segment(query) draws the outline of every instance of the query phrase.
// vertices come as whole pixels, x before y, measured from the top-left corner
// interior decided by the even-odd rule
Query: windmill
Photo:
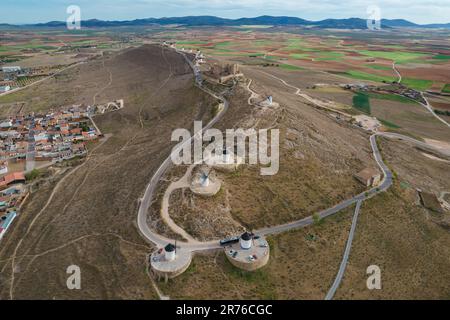
[[[231,159],[231,155],[229,151],[228,152],[227,148],[224,148],[223,151],[223,162],[226,164],[230,163]]]
[[[211,170],[208,171],[210,172],[202,172],[201,176],[200,181],[202,187],[208,187],[210,183],[210,178]]]

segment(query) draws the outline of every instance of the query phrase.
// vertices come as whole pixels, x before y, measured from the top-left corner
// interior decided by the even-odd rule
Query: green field
[[[293,53],[295,54],[290,54],[289,57],[294,59],[301,60],[310,60],[313,58],[309,55],[304,53]]]
[[[403,80],[402,78],[402,83],[410,88],[417,90],[422,91],[428,90],[433,84],[433,81],[429,80],[418,79],[404,78]]]
[[[222,49],[227,48],[233,45],[234,44],[230,41],[226,41],[222,42],[215,44],[215,48],[218,49]]]
[[[367,114],[371,114],[371,112],[370,99],[368,95],[364,93],[359,93],[358,91],[353,98],[353,107]]]
[[[356,70],[350,70],[343,74],[345,75],[355,79],[371,81],[378,82],[391,82],[395,80],[393,77],[376,75]]]
[[[209,43],[207,41],[203,41],[199,40],[201,41],[177,41],[176,43],[180,45],[204,45]]]
[[[378,58],[395,61],[395,62],[400,63],[410,62],[415,60],[419,60],[429,56],[428,54],[412,52],[395,51],[391,52],[387,51],[381,51],[361,50],[357,50],[356,52],[363,55],[374,58]]]
[[[392,70],[392,67],[388,66],[372,64],[367,64],[369,65],[365,65],[366,67],[377,70]]]
[[[317,54],[318,57],[314,59],[317,61],[334,61],[339,60],[346,55],[343,54],[345,53],[340,52],[326,51],[322,51]]]
[[[351,70],[342,74],[355,79],[377,82],[385,82],[390,83],[396,80],[393,77],[377,75],[363,72],[356,70]],[[410,88],[421,91],[424,91],[428,89],[433,85],[433,81],[421,79],[403,78],[402,83]]]
[[[369,97],[375,99],[386,100],[404,103],[406,104],[417,103],[417,102],[406,97],[394,94],[390,94],[372,93],[368,93]]]
[[[265,46],[269,46],[273,44],[275,42],[268,40],[255,40],[257,41],[253,41],[252,44],[253,46],[258,47]]]
[[[440,60],[450,60],[450,55],[447,55],[439,54],[435,56],[433,56],[433,59]]]
[[[57,49],[57,47],[49,46],[41,44],[29,44],[25,45],[5,46],[1,46],[0,44],[0,52],[19,52],[23,50],[31,49],[44,50],[52,50]]]
[[[302,39],[298,39],[294,38],[295,39],[288,39],[288,46],[284,48],[286,49],[289,50],[301,50],[305,47],[304,42]]]
[[[389,128],[394,129],[400,129],[401,127],[389,121],[384,120],[382,119],[378,119],[383,125]]]
[[[450,93],[450,84],[446,84],[442,90],[443,93]]]

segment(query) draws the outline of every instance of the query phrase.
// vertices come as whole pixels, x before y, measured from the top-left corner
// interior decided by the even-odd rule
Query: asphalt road
[[[425,104],[420,102],[419,103],[431,113],[434,117],[447,126],[450,127],[450,124],[438,115],[436,113],[434,110],[434,109],[428,100],[424,95],[424,92],[420,92],[423,99],[426,103]],[[402,81],[402,76],[399,70],[397,69],[395,61],[394,60],[392,67],[394,71],[397,75],[398,77],[398,81],[396,82],[400,84]]]
[[[172,160],[170,156],[164,160],[164,161],[153,176],[145,191],[143,198],[141,198],[138,213],[138,227],[141,234],[149,241],[160,247],[163,247],[169,243],[173,243],[174,241],[158,234],[149,228],[147,221],[148,210],[151,204],[158,183],[163,175],[172,166]],[[193,70],[197,87],[219,100],[224,104],[224,108],[200,131],[195,133],[193,137],[186,141],[185,144],[191,144],[195,135],[202,135],[204,131],[215,125],[223,116],[227,111],[229,107],[229,102],[224,97],[216,95],[216,94],[202,86],[201,74],[198,70],[184,53],[177,51],[178,53],[182,55]],[[185,248],[191,251],[196,251],[212,249],[220,247],[217,240],[209,243],[185,244],[182,242],[176,242],[180,247]],[[181,145],[178,150],[181,150],[184,145]]]
[[[358,201],[355,210],[352,222],[351,230],[350,231],[345,250],[341,264],[336,277],[330,289],[325,298],[325,300],[332,300],[343,278],[348,261],[351,249],[354,236],[359,215],[360,209],[363,201]]]
[[[360,204],[364,201],[376,195],[389,189],[393,182],[393,174],[383,161],[382,157],[377,145],[377,136],[380,136],[407,141],[424,147],[433,149],[441,154],[443,152],[433,146],[409,137],[393,133],[375,133],[370,138],[370,142],[374,157],[379,167],[383,174],[383,179],[379,186],[357,195],[319,213],[321,219],[334,215],[356,203]],[[156,188],[159,181],[165,172],[169,169],[172,164],[170,155],[161,165],[155,173],[147,187],[143,198],[141,199],[138,214],[138,225],[140,232],[146,239],[159,247],[163,247],[169,243],[174,243],[174,239],[169,239],[156,233],[156,232],[150,229],[147,223],[147,214]],[[253,231],[257,234],[262,235],[272,235],[312,225],[314,222],[313,215],[306,218],[289,223]],[[225,107],[221,111],[210,123],[201,130],[203,131],[210,128],[218,122],[228,110],[229,103],[226,99],[203,87],[201,83],[201,74],[184,53],[177,51],[183,56],[194,71],[197,86],[205,92],[222,101]],[[202,251],[216,249],[221,247],[218,240],[216,241],[189,243],[177,241],[179,248],[191,251]],[[283,81],[286,85],[295,89],[299,89]],[[192,143],[192,138],[185,142]]]
[[[394,61],[392,65],[392,67],[394,71],[398,77],[397,83],[401,84],[399,83],[401,83],[403,79],[402,80],[402,76],[396,67],[396,62]]]
[[[331,208],[325,210],[319,213],[320,218],[323,219],[336,214],[346,208],[360,201],[363,201],[372,197],[379,193],[388,190],[393,182],[393,176],[391,171],[384,163],[376,142],[376,137],[384,134],[375,134],[370,137],[370,141],[374,157],[383,174],[383,179],[380,185],[346,200]],[[255,234],[268,235],[281,233],[311,225],[314,223],[313,215],[304,219],[285,224],[267,228],[255,231]]]

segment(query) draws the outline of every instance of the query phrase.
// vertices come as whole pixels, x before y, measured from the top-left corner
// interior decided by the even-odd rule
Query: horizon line
[[[278,18],[280,17],[301,19],[310,22],[320,22],[326,20],[341,20],[356,19],[367,20],[367,18],[355,17],[356,16],[345,18],[328,18],[317,20],[311,20],[304,18],[296,16],[282,15],[261,15],[253,17],[226,18],[214,15],[186,15],[184,16],[173,16],[151,17],[142,18],[120,19],[109,19],[89,18],[80,20],[83,22],[95,20],[99,21],[108,22],[129,22],[138,20],[157,19],[155,20],[178,18],[182,18],[191,17],[195,18],[200,17],[212,17],[227,20],[233,21],[243,19],[254,19],[262,17],[269,17]],[[42,24],[46,24],[54,22],[65,23],[65,21],[61,20],[48,20],[44,22],[24,22],[6,23],[0,21],[0,25],[22,26]],[[446,24],[450,24],[450,22],[443,22],[421,23],[415,22],[411,20],[404,18],[383,18],[380,20],[402,20],[421,26],[433,25]]]

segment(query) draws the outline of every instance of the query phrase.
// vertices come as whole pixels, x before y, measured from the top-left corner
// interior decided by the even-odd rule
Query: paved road
[[[167,157],[155,173],[147,187],[144,195],[140,202],[138,213],[138,227],[140,232],[146,239],[160,247],[162,247],[174,241],[156,233],[149,228],[147,221],[148,210],[150,206],[158,183],[165,172],[171,167],[172,163],[171,156]],[[183,56],[192,69],[194,73],[196,84],[200,89],[209,94],[223,103],[224,107],[201,131],[194,133],[194,136],[202,135],[204,131],[215,125],[223,116],[228,111],[229,103],[224,97],[216,95],[215,93],[203,87],[200,72],[183,52],[176,51]],[[191,251],[196,251],[212,249],[220,247],[217,241],[213,241],[215,242],[192,244],[189,245],[182,242],[176,242],[181,248],[185,248]],[[193,140],[192,136],[185,144],[191,144]],[[184,145],[180,145],[178,150],[182,149]]]
[[[421,95],[425,103],[418,102],[425,108],[436,118],[441,122],[447,126],[450,127],[450,124],[438,115],[435,113],[434,109],[428,100],[424,95],[424,92],[420,92]],[[401,83],[402,80],[402,76],[398,69],[396,68],[396,64],[397,63],[393,62],[393,68],[394,72],[398,75],[399,79],[399,80],[396,82]]]
[[[380,185],[346,200],[331,208],[325,210],[319,213],[320,218],[323,219],[336,214],[346,208],[360,201],[363,201],[389,189],[393,182],[393,174],[383,161],[376,142],[376,137],[385,134],[381,133],[379,134],[375,134],[370,137],[370,141],[374,157],[384,176]],[[313,215],[304,219],[285,224],[258,230],[255,233],[263,235],[268,235],[281,233],[300,228],[312,225],[314,222]]]
[[[359,215],[360,209],[363,201],[358,201],[355,210],[352,222],[351,228],[347,242],[344,254],[339,270],[334,282],[331,287],[324,300],[332,300],[343,278],[348,261],[351,249],[354,236]]]
[[[442,153],[440,149],[409,137],[398,134],[390,133],[375,133],[370,138],[370,142],[374,157],[383,174],[383,179],[378,187],[376,187],[355,196],[319,213],[320,218],[323,219],[336,214],[354,204],[359,203],[389,189],[393,182],[393,174],[383,161],[382,157],[377,145],[377,136],[383,136],[387,138],[391,138],[403,140],[433,149],[437,152]],[[147,214],[157,185],[162,176],[172,164],[170,155],[162,164],[155,173],[147,187],[143,198],[141,199],[138,214],[138,226],[141,233],[146,239],[160,247],[162,247],[169,243],[173,243],[174,241],[156,233],[150,229],[147,223]],[[265,235],[272,235],[312,225],[314,222],[313,216],[311,216],[300,220],[285,224],[261,229],[255,231],[256,234]],[[197,87],[223,102],[225,106],[221,112],[205,127],[200,131],[203,131],[210,128],[221,119],[228,109],[229,104],[226,99],[203,87],[201,83],[201,77],[198,70],[183,52],[178,52],[183,55],[195,73]],[[191,251],[202,251],[220,248],[219,242],[217,241],[190,243],[177,241],[180,248]],[[289,84],[282,79],[277,78],[287,86],[297,90],[295,94],[298,94],[300,89]],[[192,143],[192,138],[185,142]]]

